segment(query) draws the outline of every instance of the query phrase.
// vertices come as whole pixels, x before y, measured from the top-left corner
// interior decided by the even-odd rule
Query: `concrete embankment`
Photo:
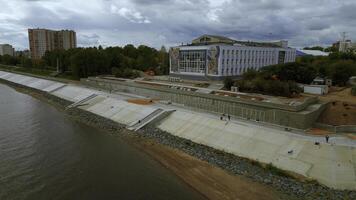
[[[209,114],[192,112],[188,110],[179,109],[163,119],[153,127],[147,127],[137,132],[143,137],[152,138],[159,142],[182,150],[196,157],[200,158],[229,171],[236,174],[242,174],[254,180],[270,185],[280,190],[303,198],[308,197],[312,199],[346,199],[352,199],[356,197],[356,192],[329,189],[314,182],[300,182],[275,170],[266,170],[252,162],[248,159],[267,164],[271,163],[277,167],[318,181],[332,188],[354,190],[356,189],[355,172],[356,152],[352,144],[324,144],[320,138],[297,135],[272,128],[268,128],[237,121],[226,122],[221,120],[217,117]],[[139,121],[156,111],[161,105],[140,105],[129,103],[123,99],[95,90],[73,85],[69,85],[0,71],[0,79],[16,85],[31,88],[53,99],[61,101],[67,105],[87,99],[68,111],[80,116],[87,121],[111,129],[115,130],[134,125]],[[314,144],[318,139],[321,145]]]

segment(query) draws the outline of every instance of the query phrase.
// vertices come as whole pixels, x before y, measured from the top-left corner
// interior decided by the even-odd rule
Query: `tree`
[[[316,46],[312,47],[308,47],[302,48],[305,50],[317,50],[324,51],[324,48],[320,46]]]
[[[231,88],[234,84],[234,82],[232,78],[230,77],[226,77],[224,80],[224,88],[230,90],[231,90]]]
[[[349,60],[347,61],[338,61],[331,65],[331,76],[335,84],[342,86],[346,85],[346,84],[351,76],[356,75],[356,63]]]
[[[338,52],[338,49],[336,47],[332,46],[330,47],[328,47],[323,50],[326,52]]]
[[[156,74],[168,74],[169,72],[169,55],[165,47],[163,45],[157,55],[158,68],[156,72]]]
[[[253,69],[252,69],[247,70],[243,75],[243,79],[247,80],[251,80],[256,78],[258,76],[258,72],[257,71]]]

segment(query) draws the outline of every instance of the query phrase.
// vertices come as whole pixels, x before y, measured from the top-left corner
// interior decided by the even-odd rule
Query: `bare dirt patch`
[[[324,96],[320,96],[321,101],[322,100],[333,101],[339,101],[346,102],[352,104],[356,104],[356,96],[352,96],[351,93],[351,88],[337,88],[333,87],[330,89],[330,93]]]
[[[333,101],[327,107],[318,120],[318,122],[330,125],[356,125],[356,100],[353,105],[349,102]]]
[[[315,128],[313,128],[309,130],[308,133],[314,135],[323,136],[333,134],[332,132],[326,130]]]

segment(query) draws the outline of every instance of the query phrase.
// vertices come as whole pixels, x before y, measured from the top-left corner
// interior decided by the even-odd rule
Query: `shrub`
[[[234,84],[234,82],[231,77],[226,77],[224,80],[224,88],[228,90],[231,90],[231,88]]]
[[[138,71],[128,68],[114,68],[116,67],[112,68],[112,73],[115,77],[126,78],[136,78],[140,76],[138,72]]]
[[[239,87],[240,91],[245,92],[253,92],[271,95],[290,97],[295,94],[299,94],[302,90],[294,81],[290,81],[286,82],[277,80],[267,80],[260,78],[255,78],[257,79],[249,80],[240,80],[235,82],[235,85]]]
[[[356,96],[356,86],[353,86],[351,90],[351,94],[354,96]]]

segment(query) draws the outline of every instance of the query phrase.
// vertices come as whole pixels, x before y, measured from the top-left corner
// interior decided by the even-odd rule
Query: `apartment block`
[[[76,34],[74,31],[70,30],[62,30],[58,31],[45,29],[30,29],[28,30],[29,38],[30,54],[32,59],[39,59],[43,57],[46,51],[50,51],[58,49],[63,49],[65,50],[78,47],[77,46]]]
[[[14,47],[13,49],[12,45],[6,44],[0,44],[0,54],[1,56],[6,55],[14,56]]]

